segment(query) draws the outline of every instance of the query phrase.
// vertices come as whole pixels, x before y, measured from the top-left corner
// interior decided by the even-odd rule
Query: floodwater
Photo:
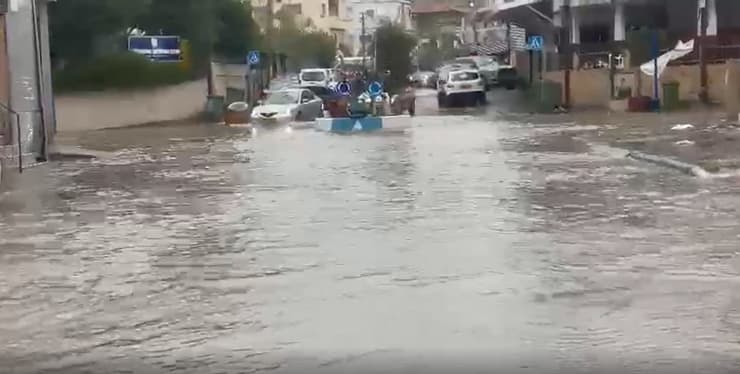
[[[569,134],[579,124],[530,124],[526,115],[505,115],[496,101],[487,109],[436,113],[430,109],[414,119],[414,128],[408,134],[340,136],[307,130],[247,132],[203,126],[150,127],[89,133],[81,142],[116,152],[114,159],[64,161],[31,170],[0,196],[0,363],[3,372],[94,373],[352,373],[737,372],[740,368],[740,271],[737,185],[727,180],[701,180],[626,159],[622,150],[591,144]]]

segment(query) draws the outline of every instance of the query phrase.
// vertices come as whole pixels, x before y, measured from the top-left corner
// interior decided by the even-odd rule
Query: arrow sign
[[[358,119],[357,122],[356,120],[352,129],[354,131],[362,131],[363,129],[361,122]]]
[[[258,65],[260,62],[260,52],[255,50],[248,52],[247,59],[247,61],[249,65]]]
[[[344,96],[349,96],[351,92],[351,86],[349,83],[345,82],[340,82],[336,87],[336,92],[341,95]]]
[[[383,89],[382,84],[376,81],[373,81],[368,87],[368,93],[373,97],[377,96],[381,94]]]

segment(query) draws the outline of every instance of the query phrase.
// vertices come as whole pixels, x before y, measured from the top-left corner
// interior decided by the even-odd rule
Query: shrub
[[[184,69],[179,63],[158,63],[149,61],[146,57],[132,53],[128,52],[103,56],[87,63],[70,66],[54,73],[54,80],[55,88],[58,92],[71,91],[100,91],[109,89],[126,90],[153,87],[181,83],[194,78],[188,69]]]

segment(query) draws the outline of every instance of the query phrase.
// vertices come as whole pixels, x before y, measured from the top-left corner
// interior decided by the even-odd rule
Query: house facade
[[[362,34],[362,18],[364,13],[365,23],[365,35],[372,35],[379,26],[389,22],[398,25],[410,33],[416,31],[412,19],[412,8],[410,0],[354,0],[349,3],[348,10],[350,17],[353,21],[350,36],[352,41],[353,53],[357,55],[361,54],[362,44],[361,38]]]
[[[575,68],[599,66],[608,55],[632,48],[629,55],[635,58],[632,64],[643,62],[649,55],[645,41],[654,30],[660,33],[661,48],[666,49],[680,39],[685,41],[701,35],[701,8],[706,4],[706,26],[707,44],[714,47],[716,58],[726,57],[727,49],[719,46],[733,46],[740,43],[740,19],[735,16],[740,10],[740,2],[733,0],[496,0],[496,18],[523,23],[529,35],[544,35],[547,50],[561,54],[574,54],[578,57],[573,63]],[[643,44],[638,48],[633,48],[637,44]]]
[[[296,23],[300,25],[310,25],[309,28],[326,32],[332,35],[336,41],[337,45],[342,44],[351,44],[352,40],[350,35],[350,31],[353,25],[352,19],[348,11],[347,0],[255,0],[252,4],[254,17],[263,29],[265,28],[269,13],[271,8],[273,15],[282,10],[289,11],[296,19]]]
[[[16,0],[0,2],[0,159],[6,170],[10,170],[9,166],[30,165],[46,158],[48,154],[48,146],[52,142],[55,131],[55,120],[51,79],[48,24],[48,3],[54,0]]]

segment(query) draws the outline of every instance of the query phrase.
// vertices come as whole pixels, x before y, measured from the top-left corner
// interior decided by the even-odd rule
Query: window
[[[478,73],[470,72],[457,72],[459,73],[454,73],[450,74],[450,82],[465,81],[470,81],[479,79],[479,77]]]
[[[370,18],[373,18],[375,15],[374,9],[369,9],[365,11],[366,16]]]
[[[321,7],[321,16],[322,18],[326,16],[326,4],[323,4],[322,2]]]
[[[338,0],[328,0],[329,14],[329,16],[336,17],[340,16],[339,15],[339,7]]]

